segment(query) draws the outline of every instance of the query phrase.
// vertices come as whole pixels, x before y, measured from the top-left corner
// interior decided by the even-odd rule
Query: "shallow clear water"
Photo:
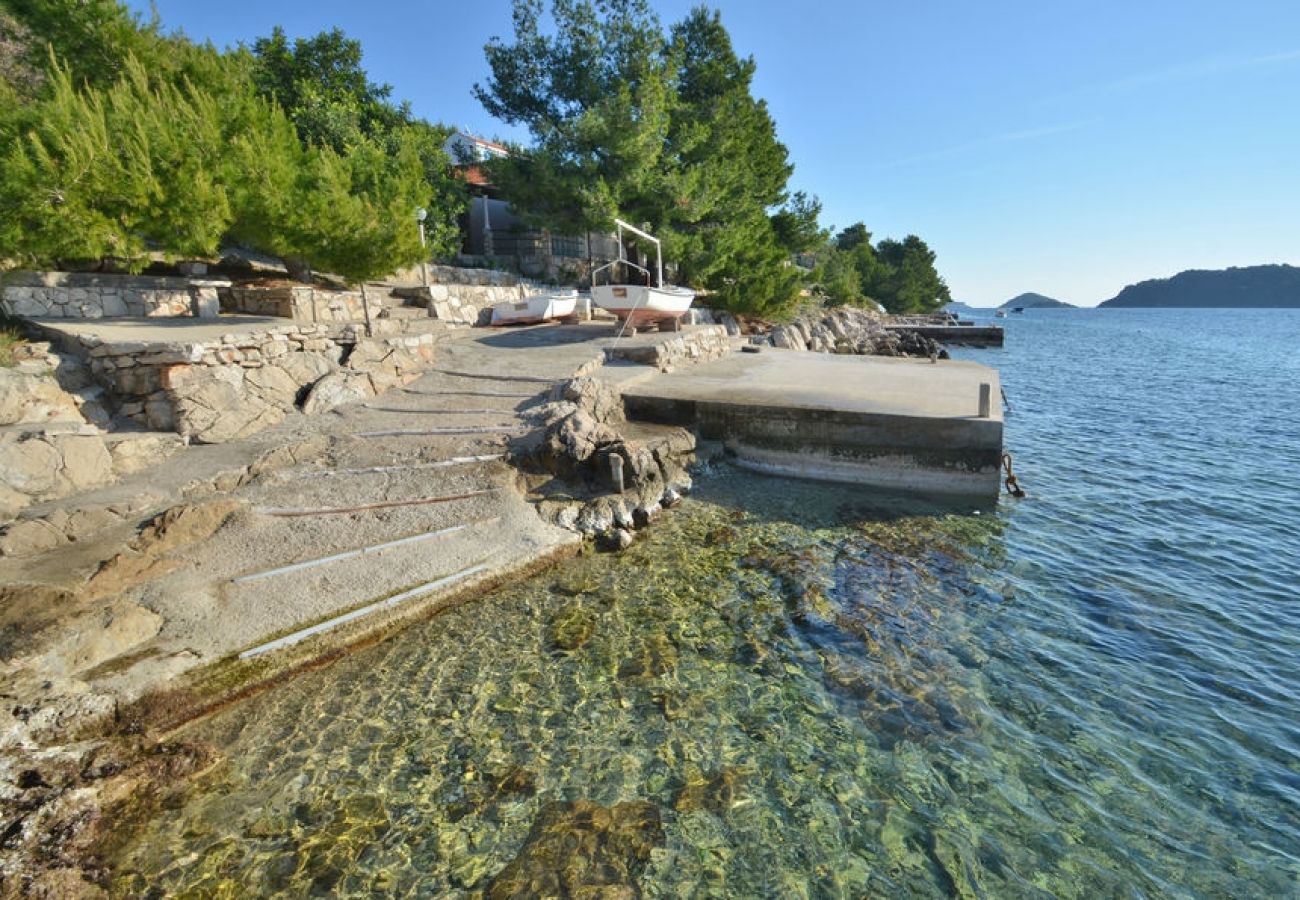
[[[589,557],[460,609],[201,724],[191,735],[220,744],[230,760],[177,807],[141,829],[118,859],[117,891],[240,896],[255,894],[533,895],[628,883],[647,896],[1291,896],[1300,889],[1300,539],[1298,312],[1134,311],[1032,312],[1009,319],[1007,349],[962,353],[1000,367],[1011,404],[1006,440],[1030,499],[981,515],[899,507],[843,488],[773,481],[721,470],[625,555]]]

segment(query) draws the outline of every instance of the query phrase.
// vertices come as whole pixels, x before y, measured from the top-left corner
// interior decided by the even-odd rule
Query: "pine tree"
[[[221,112],[213,99],[186,82],[155,84],[138,61],[128,56],[122,78],[105,91],[90,87],[77,91],[67,68],[51,63],[47,99],[33,109],[14,130],[0,180],[0,254],[36,264],[51,264],[61,260],[117,256],[136,268],[143,265],[150,249],[181,256],[212,255],[231,220],[230,206],[219,172],[224,149],[220,124]]]
[[[615,215],[639,223],[652,221],[659,205],[658,194],[662,186],[662,158],[672,96],[664,54],[665,41],[658,20],[643,0],[559,0],[552,4],[555,35],[541,33],[541,0],[514,0],[515,44],[507,45],[495,38],[485,49],[492,75],[486,85],[475,85],[475,93],[489,113],[509,123],[528,126],[535,146],[490,163],[491,175],[520,215],[533,224],[576,232],[612,228]]]
[[[718,13],[699,7],[673,28],[668,53],[674,67],[676,92],[666,155],[673,164],[666,182],[678,190],[663,192],[662,221],[685,277],[692,283],[713,290],[727,308],[743,312],[777,314],[797,297],[798,273],[789,267],[789,252],[781,246],[769,212],[786,199],[786,186],[792,170],[785,147],[777,140],[774,124],[764,102],[751,96],[754,61],[737,57]]]

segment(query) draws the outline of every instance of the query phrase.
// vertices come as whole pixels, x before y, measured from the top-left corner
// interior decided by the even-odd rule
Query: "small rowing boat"
[[[499,303],[493,306],[491,324],[495,326],[535,324],[574,315],[577,298],[577,290],[532,295],[521,301]]]

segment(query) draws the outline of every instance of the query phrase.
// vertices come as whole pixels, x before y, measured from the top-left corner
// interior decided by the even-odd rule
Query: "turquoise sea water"
[[[1010,403],[1006,440],[1029,499],[982,513],[924,508],[836,487],[768,480],[721,469],[623,556],[591,556],[447,614],[197,726],[191,736],[216,742],[229,759],[178,807],[139,827],[117,859],[117,892],[198,895],[602,896],[745,896],[1282,897],[1300,893],[1300,370],[1300,311],[1033,311],[1007,319],[1007,349],[959,353],[1000,367]]]

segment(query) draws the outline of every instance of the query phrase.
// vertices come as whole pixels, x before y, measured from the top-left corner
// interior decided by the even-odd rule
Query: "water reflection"
[[[1068,618],[1007,567],[1001,515],[922,514],[839,491],[720,473],[623,556],[592,556],[453,612],[205,723],[199,735],[224,747],[230,761],[180,808],[145,826],[118,861],[120,893],[271,894],[731,896],[1086,896],[1152,893],[1281,894],[1294,887],[1295,872],[1259,846],[1294,840],[1275,808],[1250,808],[1246,796],[1293,796],[1295,784],[1257,784],[1260,770],[1248,760],[1221,779],[1188,752],[1184,712],[1136,673],[1107,671],[1114,633],[1142,634],[1141,609],[1112,596]],[[1110,679],[1133,676],[1138,687],[1113,692]]]

